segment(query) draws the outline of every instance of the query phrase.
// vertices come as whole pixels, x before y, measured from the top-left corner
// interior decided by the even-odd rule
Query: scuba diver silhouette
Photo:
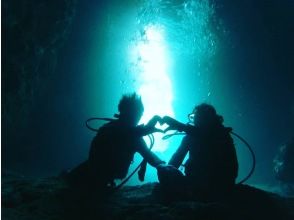
[[[151,166],[156,167],[164,162],[152,152],[148,148],[143,138],[143,136],[157,132],[163,132],[155,127],[156,123],[162,119],[158,116],[154,116],[146,125],[137,125],[142,117],[144,109],[141,99],[136,93],[128,95],[124,95],[121,99],[118,105],[119,114],[114,115],[115,119],[108,119],[109,122],[105,124],[97,130],[97,134],[92,141],[88,160],[83,163],[75,169],[69,174],[69,181],[75,185],[86,186],[97,188],[103,191],[108,188],[115,188],[114,179],[122,179],[126,177],[134,156],[136,152],[140,153],[142,156]]]
[[[188,115],[189,119],[192,124],[183,124],[168,116],[163,117],[162,123],[166,123],[169,127],[164,131],[175,130],[186,133],[179,147],[173,155],[167,165],[162,165],[158,167],[158,178],[164,191],[171,192],[175,195],[184,196],[195,196],[201,198],[210,198],[228,191],[233,188],[238,172],[238,164],[236,152],[231,134],[232,128],[224,127],[222,116],[217,115],[215,108],[211,105],[207,104],[202,104],[195,107],[192,113]],[[189,152],[189,156],[184,166],[184,175],[178,170],[187,154]]]

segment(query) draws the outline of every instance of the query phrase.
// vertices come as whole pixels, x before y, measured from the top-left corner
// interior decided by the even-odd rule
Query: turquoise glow
[[[217,37],[214,31],[215,26],[211,27],[211,21],[214,15],[214,7],[209,0],[170,1],[166,0],[141,0],[136,3],[130,1],[122,2],[109,8],[105,13],[104,19],[97,27],[97,33],[94,37],[95,44],[92,49],[93,53],[92,59],[91,78],[85,82],[89,89],[90,98],[89,115],[109,116],[117,111],[117,104],[123,93],[137,92],[142,96],[145,111],[140,123],[145,123],[155,115],[170,115],[183,122],[187,122],[187,116],[196,104],[205,101],[213,100],[215,94],[210,85],[210,76],[214,75],[214,70],[210,68],[217,46]],[[162,141],[162,134],[158,133],[155,136],[155,144],[153,151],[162,159],[167,162],[180,144],[182,136],[175,137]],[[146,174],[146,181],[157,181],[156,170],[149,167]],[[130,173],[139,164],[142,159],[140,155],[136,154],[133,163],[130,168]],[[139,184],[136,174],[127,184]],[[148,146],[150,140],[146,139]]]
[[[143,33],[135,44],[131,48],[131,54],[130,58],[134,63],[135,61],[137,66],[132,74],[138,79],[137,82],[136,89],[141,96],[143,101],[145,110],[142,118],[141,123],[147,123],[149,119],[156,115],[162,116],[167,115],[174,116],[174,112],[172,108],[172,102],[173,98],[171,81],[168,72],[169,67],[168,54],[168,49],[165,43],[163,26],[155,25],[149,25],[144,28]],[[158,133],[155,136],[155,142],[154,151],[165,151],[167,147],[167,142],[161,140],[162,134]]]

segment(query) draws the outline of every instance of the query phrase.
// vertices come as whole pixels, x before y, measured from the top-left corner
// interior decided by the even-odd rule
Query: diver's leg
[[[158,173],[158,177],[160,184],[160,188],[163,194],[171,200],[183,199],[186,195],[186,178],[181,171],[170,165],[162,165],[157,168]]]

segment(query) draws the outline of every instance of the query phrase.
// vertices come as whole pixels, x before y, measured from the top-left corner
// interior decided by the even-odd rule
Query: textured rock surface
[[[215,202],[181,201],[167,202],[162,199],[157,183],[153,183],[140,186],[131,186],[122,188],[122,190],[113,194],[107,199],[99,200],[92,192],[90,197],[85,195],[79,197],[74,191],[71,195],[66,185],[60,178],[36,179],[29,179],[22,177],[6,174],[2,180],[2,217],[7,220],[14,219],[95,219],[172,219],[170,220],[179,219],[294,219],[294,198],[283,198],[277,195],[265,192],[249,186],[242,186],[238,188],[234,194],[226,199]]]
[[[76,0],[54,0],[50,1],[44,0],[4,0],[2,3],[2,38],[4,43],[2,45],[2,76],[3,106],[2,110],[3,125],[5,125],[4,133],[3,137],[5,145],[5,148],[7,144],[11,150],[15,140],[19,139],[19,134],[16,138],[16,135],[21,129],[23,133],[30,126],[33,109],[38,108],[37,99],[44,98],[43,93],[51,82],[56,70],[59,50],[67,38],[70,31],[73,18],[74,18],[76,6]]]

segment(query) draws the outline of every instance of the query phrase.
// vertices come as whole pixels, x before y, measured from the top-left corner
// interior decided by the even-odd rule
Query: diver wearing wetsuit
[[[160,116],[155,116],[145,125],[136,126],[142,116],[144,109],[141,98],[135,94],[123,96],[118,106],[119,114],[114,115],[116,118],[102,126],[98,131],[91,144],[91,146],[88,160],[83,163],[71,172],[68,178],[73,185],[84,187],[88,186],[103,189],[109,185],[114,186],[114,180],[126,177],[129,168],[133,160],[134,155],[136,152],[140,153],[145,160],[151,165],[155,167],[164,162],[158,158],[155,154],[148,149],[144,140],[143,141],[143,136],[156,132],[161,130],[155,128],[156,123],[160,120]]]
[[[172,118],[167,116],[163,118],[163,122],[167,123],[169,126],[168,130],[173,130],[184,131],[186,134],[177,150],[171,158],[168,164],[178,169],[181,165],[188,152],[189,156],[187,161],[184,165],[185,169],[185,176],[177,175],[180,180],[177,182],[185,185],[186,190],[197,194],[210,195],[229,190],[234,186],[238,171],[238,163],[233,140],[230,134],[231,128],[223,127],[223,118],[217,114],[213,106],[206,104],[202,104],[195,107],[190,117],[194,125],[186,125],[179,122]],[[163,166],[158,170],[159,180],[165,185],[170,185],[169,176],[168,172],[173,173],[171,167],[167,168]],[[176,187],[171,187],[169,188],[173,189]]]
[[[101,127],[92,142],[89,157],[90,172],[94,181],[105,183],[112,183],[114,179],[122,179],[126,177],[130,166],[133,160],[134,155],[137,151],[151,166],[155,167],[163,162],[152,152],[148,148],[142,137],[154,132],[153,127],[149,125],[145,126],[133,126],[120,119],[108,123]],[[156,118],[150,121],[151,124],[156,123]]]

